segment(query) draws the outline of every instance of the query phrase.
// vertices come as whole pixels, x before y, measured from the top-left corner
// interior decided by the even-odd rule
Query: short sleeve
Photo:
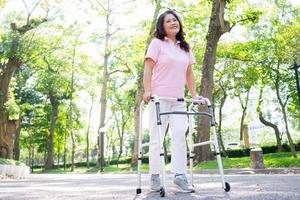
[[[191,50],[189,52],[189,66],[196,63],[195,57],[194,56]]]
[[[160,43],[159,39],[155,39],[157,38],[153,39],[149,45],[145,58],[145,59],[150,58],[156,63],[157,62],[160,50],[160,45],[159,41]]]

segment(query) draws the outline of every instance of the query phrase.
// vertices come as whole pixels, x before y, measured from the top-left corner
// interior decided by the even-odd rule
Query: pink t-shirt
[[[188,66],[195,63],[195,59],[191,51],[187,52],[180,48],[178,40],[176,46],[170,39],[166,38],[163,41],[159,39],[154,38],[151,42],[148,48],[145,58],[151,58],[155,63],[152,73],[151,88],[151,94],[166,97],[171,97],[180,98],[184,97],[184,89],[186,81],[186,75]]]

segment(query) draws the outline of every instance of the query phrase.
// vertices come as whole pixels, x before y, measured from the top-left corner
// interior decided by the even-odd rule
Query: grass
[[[284,152],[282,153],[277,153],[265,154],[263,155],[266,168],[275,168],[296,167],[300,167],[300,152],[297,152],[297,158],[293,158],[289,152]],[[76,167],[72,173],[70,168],[65,169],[61,168],[51,169],[47,170],[41,169],[34,169],[34,173],[50,173],[54,174],[77,173],[100,173],[99,168],[93,167],[88,169],[85,167]],[[226,169],[235,168],[250,168],[250,157],[241,157],[239,158],[222,158],[223,167]],[[128,173],[137,171],[137,166],[132,167],[130,164],[120,164],[118,165],[110,165],[104,168],[104,173]],[[202,162],[195,166],[194,169],[218,169],[217,160],[210,161]],[[21,163],[11,160],[0,159],[0,164],[4,164],[2,163],[5,162],[5,164],[12,163]],[[149,165],[145,162],[142,166],[142,172],[149,172]],[[166,170],[170,169],[170,164],[166,164]]]
[[[265,167],[268,168],[275,168],[294,167],[300,167],[300,152],[297,152],[297,158],[293,158],[289,152],[283,152],[279,153],[275,153],[265,154],[263,155]],[[243,157],[239,158],[222,158],[223,167],[226,169],[235,168],[249,168],[250,166],[250,157]],[[216,169],[218,168],[217,161],[215,160],[213,161],[208,161],[200,163],[196,166],[195,165],[195,169]]]
[[[25,164],[19,161],[8,159],[6,159],[0,158],[0,164],[3,165],[17,165],[18,166],[25,165]]]
[[[269,154],[264,155],[264,164],[265,162],[266,167],[270,168],[287,167],[300,167],[300,152],[297,152],[297,158],[293,158],[290,153],[286,153],[286,152],[284,153],[275,153],[271,155]]]
[[[46,169],[36,169],[35,168],[34,173],[44,173],[55,174],[74,173],[100,173],[100,172],[99,168],[95,167],[91,167],[88,169],[85,167],[75,167],[73,172],[71,172],[71,168],[66,168],[65,170],[62,168],[50,169],[44,170]],[[131,167],[131,165],[129,164],[119,164],[117,168],[117,165],[110,165],[104,168],[104,173],[122,173],[135,172],[137,171],[137,167]],[[148,171],[149,169],[149,168],[148,164],[143,164],[142,167],[142,171]]]

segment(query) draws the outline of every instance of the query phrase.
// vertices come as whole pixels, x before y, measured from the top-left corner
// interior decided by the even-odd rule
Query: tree
[[[250,38],[255,38],[255,40],[242,44],[238,44],[231,46],[231,56],[226,56],[251,66],[252,65],[256,67],[256,71],[261,77],[262,87],[269,85],[276,93],[278,101],[282,111],[289,141],[291,142],[291,137],[290,139],[287,123],[287,116],[285,112],[290,94],[288,89],[291,84],[291,78],[287,72],[287,66],[286,66],[292,56],[296,54],[290,55],[285,52],[293,52],[296,47],[294,44],[298,37],[293,33],[297,32],[297,26],[294,26],[293,18],[290,18],[290,16],[296,15],[292,7],[285,1],[277,1],[275,2],[270,2],[269,8],[270,12],[267,17],[263,16],[260,22],[256,24],[249,24],[249,32]],[[280,141],[281,139],[276,125],[269,122],[264,118],[260,107],[263,102],[259,102],[258,106],[259,118],[263,123],[274,128],[278,147],[280,150]],[[290,31],[289,27],[295,28],[294,31]],[[262,101],[262,92],[259,101]],[[242,80],[243,84],[246,81]]]
[[[73,106],[74,90],[74,81],[75,65],[76,47],[76,43],[73,48],[72,57],[71,69],[71,73],[70,96],[69,114],[69,124],[70,132],[72,143],[72,151],[71,168],[72,173],[74,170],[75,165],[74,161],[75,157],[75,150],[76,146],[75,143],[75,139],[73,125],[73,110],[74,104]]]
[[[56,123],[58,117],[59,107],[64,100],[69,98],[67,91],[68,82],[64,81],[67,75],[62,72],[62,68],[67,71],[67,65],[64,60],[60,59],[58,56],[53,54],[43,58],[45,69],[40,71],[38,83],[37,87],[40,92],[47,96],[50,102],[51,108],[51,119],[49,133],[49,137],[47,147],[48,152],[47,153],[47,158],[45,166],[46,169],[50,169],[54,167],[54,135]]]
[[[217,47],[219,40],[223,34],[230,31],[235,25],[239,23],[243,23],[247,21],[257,21],[259,12],[255,10],[245,12],[245,17],[235,21],[231,24],[226,20],[224,18],[225,9],[226,5],[229,1],[223,0],[213,0],[212,3],[211,15],[208,30],[207,36],[207,40],[203,63],[201,84],[200,87],[200,95],[212,100],[214,77],[214,66],[216,61],[216,57]],[[197,127],[197,142],[205,141],[209,140],[210,136],[210,127],[209,118],[201,116],[200,121]],[[206,145],[195,150],[196,156],[196,160],[199,161],[208,160],[212,159],[212,156],[210,146]]]
[[[9,158],[11,159],[13,154],[13,149],[15,136],[19,125],[19,119],[14,119],[10,118],[6,105],[9,99],[9,88],[11,81],[13,75],[15,71],[27,62],[28,56],[26,59],[26,50],[22,47],[26,46],[30,46],[30,42],[33,42],[32,37],[28,40],[27,34],[32,34],[31,31],[38,28],[42,24],[49,21],[51,19],[48,15],[50,10],[47,11],[45,16],[41,18],[33,18],[32,15],[33,12],[40,2],[37,2],[31,11],[27,10],[27,18],[24,25],[17,25],[17,22],[11,22],[10,26],[10,30],[6,34],[1,36],[1,44],[5,52],[1,54],[0,89],[0,157]],[[25,6],[27,7],[24,1]]]
[[[283,90],[285,90],[287,89],[283,87],[286,87],[286,80],[287,74],[285,74],[285,78],[283,78],[283,76],[280,71],[280,60],[277,64],[277,69],[274,69],[276,75],[275,76],[274,84],[277,98],[278,100],[279,105],[280,105],[283,116],[284,123],[287,136],[290,146],[292,155],[296,158],[297,158],[295,147],[294,143],[289,130],[288,120],[287,118],[286,107],[289,100],[289,96],[288,94],[284,94]],[[281,89],[280,87],[281,85]]]
[[[143,93],[144,91],[142,83],[143,73],[143,65],[137,64],[138,68],[137,69],[138,73],[137,84],[137,89],[135,98],[134,117],[135,136],[134,147],[134,151],[132,160],[132,164],[135,165],[137,164],[138,154],[138,144],[139,138],[140,120],[140,105],[143,99]],[[146,46],[147,48],[153,38],[154,30],[155,32],[156,21],[159,12],[161,8],[161,5],[162,1],[160,0],[156,0],[155,3],[155,8],[148,36],[147,35]],[[145,53],[144,56],[146,54],[146,50],[145,49]]]
[[[217,106],[219,108],[218,113],[218,121],[217,126],[218,140],[220,143],[221,149],[225,156],[227,156],[227,154],[223,140],[222,130],[223,108],[226,100],[228,96],[228,91],[227,93],[229,82],[228,84],[229,80],[224,80],[223,82],[222,78],[220,78],[217,82],[216,80],[217,84],[216,87],[213,89],[215,90],[213,96],[213,101],[216,109]],[[224,74],[222,73],[221,72],[219,76],[224,78]],[[227,78],[226,75],[225,77]]]
[[[20,124],[18,130],[17,128],[14,144],[14,154],[13,158],[16,160],[20,160],[20,141],[21,127],[21,123],[23,126],[23,118],[25,117],[26,118],[28,114],[29,116],[28,109],[30,110],[28,102],[31,102],[31,104],[36,104],[39,99],[36,95],[32,88],[28,87],[28,82],[27,84],[28,79],[32,76],[32,71],[31,67],[27,65],[23,65],[23,67],[16,70],[14,76],[16,84],[14,88],[10,86],[10,88],[14,90],[16,101],[17,102],[20,109],[20,111],[16,114],[19,115],[19,120]],[[38,99],[33,99],[36,98]]]
[[[290,4],[285,1],[279,1],[274,3],[274,9],[281,9],[274,14],[271,19],[272,24],[266,27],[266,31],[270,33],[267,37],[265,35],[261,36],[268,45],[268,52],[272,54],[270,55],[267,54],[269,59],[270,63],[267,70],[270,81],[269,83],[276,93],[277,100],[281,110],[285,127],[285,131],[289,143],[291,148],[291,152],[294,157],[298,157],[296,155],[295,146],[292,139],[289,128],[288,121],[287,107],[290,101],[291,93],[289,90],[289,85],[292,85],[292,81],[293,79],[288,71],[288,66],[291,62],[293,57],[295,53],[291,55],[285,52],[293,52],[295,47],[295,41],[299,40],[299,29],[297,26],[293,26],[294,22],[288,17],[288,13],[289,14],[297,16]],[[293,27],[293,31],[291,31],[290,27]]]
[[[99,0],[91,3],[92,7],[100,14],[104,15],[105,19],[104,48],[103,68],[102,75],[101,87],[100,108],[100,122],[98,130],[98,155],[97,166],[100,167],[100,170],[103,171],[105,165],[104,144],[105,124],[107,105],[107,93],[109,80],[111,75],[117,72],[120,72],[120,70],[114,70],[110,71],[109,68],[110,64],[109,59],[114,51],[112,48],[112,38],[120,29],[120,27],[113,27],[114,23],[113,22],[113,15],[115,15],[122,6],[130,2],[130,1],[123,3],[118,4],[114,4],[112,0],[103,1]],[[122,47],[121,45],[116,48]]]
[[[262,84],[260,88],[259,99],[258,98],[257,112],[259,116],[259,120],[265,125],[271,127],[274,131],[275,137],[276,135],[277,151],[282,153],[283,149],[281,141],[280,133],[277,125],[271,122],[264,118],[262,110],[263,98],[263,93],[264,85]]]
[[[230,31],[230,26],[229,22],[224,19],[225,6],[226,2],[225,0],[212,0],[212,7],[207,38],[206,48],[203,62],[202,75],[200,90],[200,95],[212,100],[213,84],[213,78],[214,66],[216,58],[216,54],[218,42],[221,36],[226,32]],[[210,136],[209,132],[210,128],[209,118],[205,117],[200,117],[200,121],[197,130],[197,142],[205,141],[209,140]],[[212,157],[211,151],[209,146],[204,146],[195,150],[196,160],[199,161],[206,160],[210,160]]]
[[[258,76],[257,71],[258,71],[255,66],[247,65],[246,63],[246,67],[242,65],[237,65],[237,67],[234,74],[233,74],[232,78],[234,82],[234,86],[233,86],[235,90],[234,92],[234,96],[238,97],[242,110],[242,114],[240,124],[240,143],[243,144],[243,129],[247,112],[248,104],[249,100],[249,96],[251,89],[256,83],[258,80]]]
[[[122,88],[125,84],[127,82],[126,78],[125,80],[121,82],[120,87],[117,82],[117,81],[113,84],[112,89],[113,94],[111,96],[111,104],[112,102],[111,110],[113,114],[115,123],[117,124],[115,126],[117,130],[119,142],[118,147],[119,145],[119,150],[117,160],[117,166],[119,163],[119,161],[123,153],[124,146],[125,132],[125,131],[130,132],[130,128],[128,131],[129,123],[133,117],[134,99],[134,90],[132,89],[128,91],[129,90],[124,90],[124,92],[122,92],[116,93],[117,88]]]
[[[96,66],[99,65],[96,63],[87,55],[78,51],[76,58],[77,62],[78,68],[76,71],[78,76],[82,82],[76,90],[79,91],[86,91],[88,95],[88,98],[84,101],[88,102],[89,99],[91,103],[89,108],[87,121],[86,124],[86,154],[86,165],[88,169],[90,165],[90,159],[91,151],[90,146],[91,148],[91,142],[90,137],[93,130],[92,128],[93,124],[91,122],[94,117],[92,113],[92,112],[95,107],[95,102],[97,97],[96,92],[96,88],[98,88],[99,83],[98,79],[100,78],[97,76],[95,76],[95,74],[99,74],[100,69]],[[80,81],[74,81],[76,82],[74,83],[78,82]]]
[[[91,106],[89,112],[88,122],[86,134],[86,165],[88,169],[90,165],[89,163],[90,147],[90,130],[91,118],[94,101],[94,98],[96,97],[92,96],[92,101]]]

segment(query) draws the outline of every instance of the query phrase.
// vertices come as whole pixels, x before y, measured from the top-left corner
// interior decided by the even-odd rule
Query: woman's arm
[[[197,97],[196,89],[195,78],[192,68],[192,65],[189,65],[187,69],[186,79],[187,81],[187,86],[191,95],[193,99],[196,99]]]
[[[143,98],[146,102],[150,101],[151,95],[151,86],[152,72],[153,68],[155,64],[155,63],[152,59],[148,58],[145,61],[144,71],[143,78],[144,93]]]

